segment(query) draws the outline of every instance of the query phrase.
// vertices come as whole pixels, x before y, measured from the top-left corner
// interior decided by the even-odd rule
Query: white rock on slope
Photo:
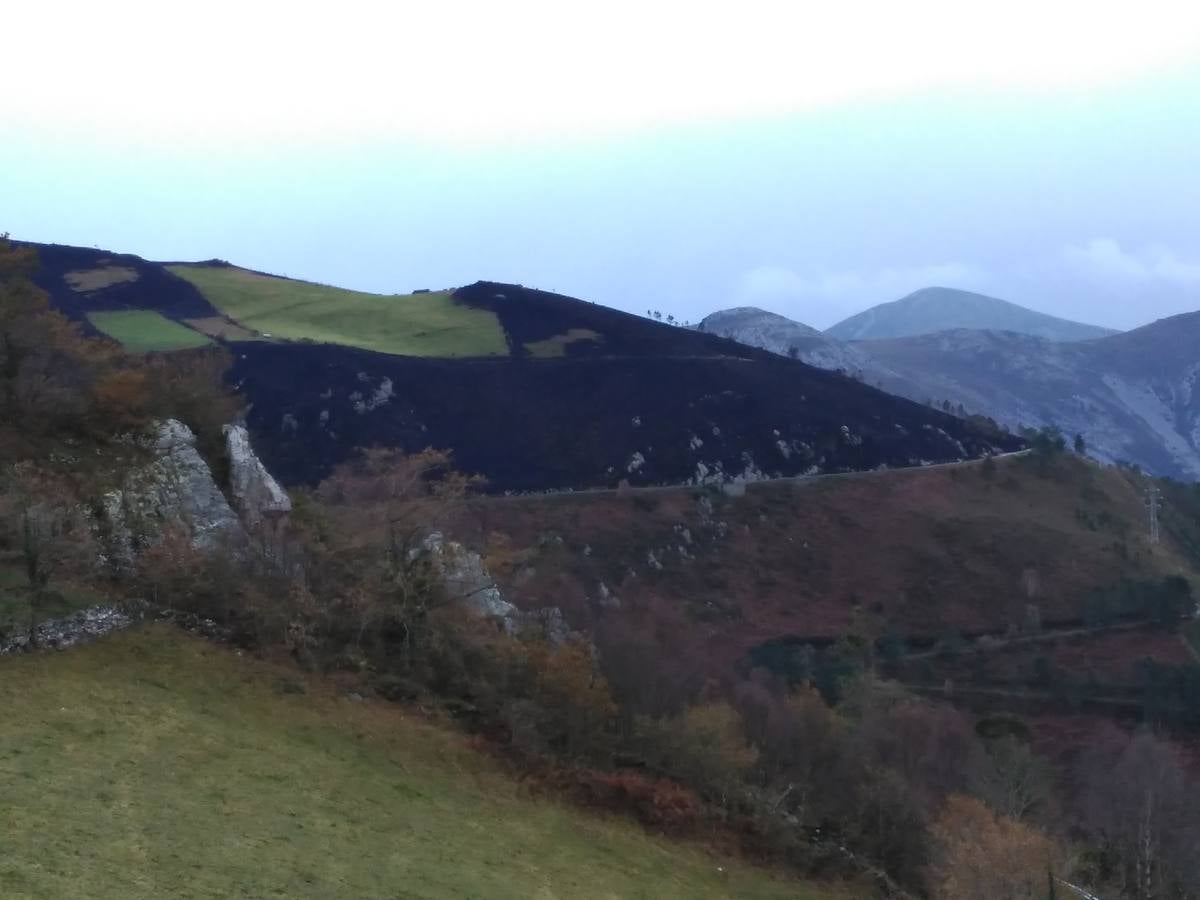
[[[118,564],[132,563],[135,546],[152,544],[161,537],[163,526],[169,523],[182,524],[188,531],[193,547],[199,550],[210,550],[227,541],[238,543],[246,542],[246,534],[241,522],[218,487],[207,464],[196,449],[196,437],[186,425],[174,419],[161,422],[153,439],[154,461],[129,477],[122,489],[108,493],[104,500],[109,555]]]
[[[253,531],[265,520],[275,519],[292,511],[290,498],[254,453],[247,430],[243,425],[227,425],[223,428],[230,467],[230,486],[233,502],[245,526]]]

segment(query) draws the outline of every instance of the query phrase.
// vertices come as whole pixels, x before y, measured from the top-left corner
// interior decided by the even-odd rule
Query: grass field
[[[130,310],[89,313],[87,318],[100,331],[119,342],[130,352],[137,353],[190,349],[210,344],[210,338],[169,319],[152,310]]]
[[[848,896],[714,858],[698,847],[654,838],[629,822],[529,798],[460,736],[387,704],[349,699],[315,678],[304,685],[294,670],[256,661],[163,626],[122,633],[66,653],[0,658],[0,894],[4,898],[339,898],[781,898],[819,900]]]
[[[364,293],[257,274],[228,266],[170,266],[170,271],[194,284],[215,307],[248,329],[278,338],[345,345],[389,354],[435,357],[490,356],[508,354],[504,330],[494,313],[454,303],[448,291],[389,296]]]
[[[542,358],[559,358],[565,356],[567,345],[582,341],[595,342],[603,339],[599,333],[591,329],[581,328],[572,328],[565,333],[539,341],[525,343],[525,348],[532,356]]]

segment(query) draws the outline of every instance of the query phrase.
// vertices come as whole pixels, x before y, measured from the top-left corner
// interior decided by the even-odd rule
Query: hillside
[[[1200,312],[1168,318],[1132,331],[1093,341],[1065,344],[1009,333],[958,332],[862,345],[881,368],[909,382],[917,382],[929,397],[980,412],[1008,424],[1056,424],[1070,434],[1083,433],[1092,452],[1106,461],[1130,460],[1157,474],[1192,480],[1200,479],[1200,363],[1194,349],[1200,345]]]
[[[0,794],[5,812],[0,832],[5,848],[0,884],[3,897],[180,898],[251,896],[390,898],[497,897],[725,897],[833,899],[844,895],[781,878],[643,833],[637,826],[533,799],[459,736],[388,704],[352,699],[320,679],[257,661],[161,626],[62,654],[0,659],[0,697],[6,713],[0,740]]]
[[[712,335],[654,322],[583,301],[514,285],[481,282],[454,290],[391,296],[369,295],[255,273],[218,263],[162,265],[96,250],[39,245],[42,268],[36,278],[58,309],[93,331],[106,333],[137,351],[168,351],[211,342],[234,351],[229,379],[246,398],[255,445],[272,471],[288,484],[317,482],[360,447],[383,444],[416,452],[429,446],[453,451],[460,469],[485,476],[492,491],[529,491],[665,483],[706,483],[954,460],[1019,446],[1016,440],[989,438],[955,418],[879,392],[847,378]]]
[[[1113,334],[1113,330],[1067,320],[1037,312],[1007,301],[967,291],[942,287],[929,287],[917,291],[898,300],[882,304],[855,315],[827,329],[826,334],[839,340],[852,341],[887,339],[929,334],[952,329],[981,329],[1018,332],[1056,341],[1079,341]]]
[[[1035,459],[1017,457],[996,461],[993,472],[979,464],[919,471],[839,476],[791,484],[751,485],[740,498],[694,489],[486,501],[463,523],[463,537],[494,559],[509,561],[497,572],[505,591],[521,604],[559,603],[572,621],[622,647],[622,662],[638,672],[659,660],[686,680],[721,679],[740,667],[775,658],[776,648],[823,647],[850,633],[879,640],[889,633],[917,652],[955,634],[971,642],[1026,632],[1032,608],[1042,629],[1080,628],[1095,594],[1126,583],[1156,583],[1169,574],[1197,578],[1200,568],[1193,535],[1169,533],[1164,545],[1148,545],[1140,482],[1120,471],[1064,457],[1043,472]],[[1176,661],[1184,650],[1177,632],[1159,642],[1129,641],[1127,655],[1110,663],[1130,667],[1156,645],[1164,661]]]

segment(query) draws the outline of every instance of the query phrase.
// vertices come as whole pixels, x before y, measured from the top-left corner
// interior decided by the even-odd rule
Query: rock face
[[[506,631],[516,631],[515,625],[519,612],[515,606],[504,599],[494,580],[483,564],[481,556],[453,541],[446,541],[441,532],[431,532],[422,543],[422,550],[429,554],[435,567],[442,578],[451,599],[462,604],[482,616],[503,620]]]
[[[265,521],[275,520],[291,511],[291,501],[287,494],[254,453],[247,430],[243,425],[226,425],[223,430],[225,437],[230,469],[230,490],[234,506],[237,510],[245,527],[254,531]]]
[[[823,334],[814,328],[768,311],[753,307],[740,307],[719,311],[704,318],[696,328],[701,331],[728,338],[784,356],[792,356],[819,368],[845,371],[851,374],[859,373],[872,364],[869,357],[854,346]]]
[[[516,634],[527,629],[535,629],[553,646],[559,646],[567,640],[571,633],[558,607],[548,607],[524,612],[505,598],[479,555],[457,542],[447,541],[440,532],[432,532],[423,541],[420,550],[429,554],[437,571],[441,576],[451,600],[461,604],[477,615],[497,621],[507,634]]]
[[[218,487],[207,464],[196,449],[196,438],[189,428],[175,419],[161,423],[153,440],[154,461],[129,478],[124,488],[107,495],[104,502],[109,559],[118,564],[130,564],[138,547],[153,543],[161,538],[165,525],[176,524],[186,527],[194,548],[204,551],[211,550],[226,542],[243,543],[247,537],[241,522]]]

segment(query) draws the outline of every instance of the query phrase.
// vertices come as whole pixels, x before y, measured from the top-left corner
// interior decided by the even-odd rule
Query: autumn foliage
[[[929,875],[930,890],[935,900],[959,900],[970,897],[992,900],[1044,900],[1047,895],[1048,880],[1061,864],[1062,852],[1048,837],[1032,828],[998,815],[976,798],[960,795],[951,795],[931,828],[933,858]]]

